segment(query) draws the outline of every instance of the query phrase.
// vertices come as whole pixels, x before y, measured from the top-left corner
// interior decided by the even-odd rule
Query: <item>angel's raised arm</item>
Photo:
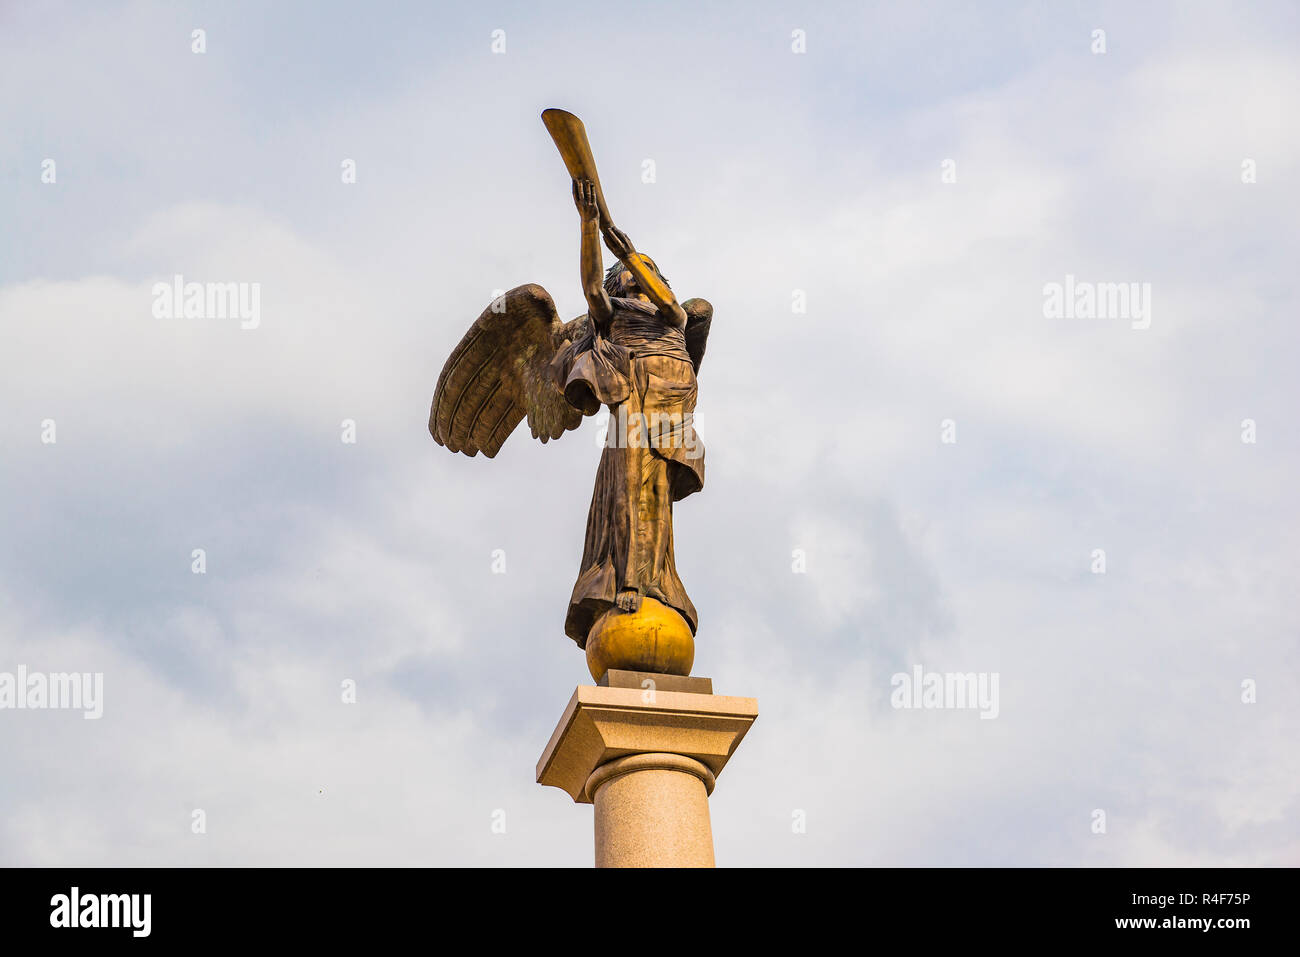
[[[606,244],[632,274],[640,288],[663,315],[677,326],[684,327],[687,321],[687,316],[669,287],[655,271],[643,261],[643,257],[633,247],[627,235],[610,223],[605,226],[603,233]]]
[[[590,180],[573,180],[573,198],[581,218],[581,270],[583,289],[591,317],[600,327],[607,327],[612,317],[613,310],[610,298],[603,284],[603,264],[599,238],[599,211],[596,188]]]

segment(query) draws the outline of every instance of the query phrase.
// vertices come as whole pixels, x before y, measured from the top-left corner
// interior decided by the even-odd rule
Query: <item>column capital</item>
[[[711,795],[716,783],[716,775],[702,762],[683,755],[661,752],[645,752],[614,759],[599,766],[591,773],[584,788],[584,795],[588,801],[593,801],[600,786],[623,774],[652,770],[676,771],[691,774],[700,779],[705,787],[706,795]]]
[[[660,690],[656,687],[604,687],[578,685],[536,768],[538,783],[563,789],[578,803],[591,803],[596,787],[624,770],[680,770],[697,774],[710,792],[716,779],[758,715],[756,699],[679,691]],[[589,784],[598,768],[634,756],[650,764],[632,763],[610,768],[605,777]],[[670,767],[663,763],[676,757],[690,760]],[[702,765],[709,778],[694,770],[695,764]],[[646,673],[645,679],[664,678]]]

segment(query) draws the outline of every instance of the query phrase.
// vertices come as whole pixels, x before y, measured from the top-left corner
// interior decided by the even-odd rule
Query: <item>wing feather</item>
[[[439,377],[430,412],[429,429],[433,439],[453,452],[493,457],[521,421],[527,417],[533,435],[545,442],[579,425],[581,413],[569,406],[549,369],[556,352],[574,338],[571,334],[585,316],[566,324],[560,322],[550,295],[539,285],[530,284],[514,288],[484,310],[449,356]]]
[[[685,337],[687,351],[691,358],[694,369],[698,373],[704,355],[713,313],[713,307],[707,300],[694,298],[683,303],[682,307],[687,315],[687,324],[685,328]]]

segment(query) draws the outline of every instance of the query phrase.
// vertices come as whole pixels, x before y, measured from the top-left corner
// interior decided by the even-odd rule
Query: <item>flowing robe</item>
[[[631,588],[680,612],[695,633],[698,617],[675,568],[672,535],[672,503],[703,488],[705,454],[692,423],[697,394],[695,371],[686,347],[683,329],[666,321],[652,305],[629,299],[612,298],[614,310],[607,337],[595,330],[556,357],[555,373],[571,405],[589,413],[604,405],[610,409],[609,431],[598,468],[586,528],[581,569],[569,602],[564,631],[583,648],[593,622],[614,604],[618,592]]]

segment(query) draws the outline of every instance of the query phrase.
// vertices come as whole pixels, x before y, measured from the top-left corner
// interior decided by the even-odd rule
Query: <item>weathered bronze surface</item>
[[[559,437],[605,406],[610,415],[607,440],[598,469],[588,517],[580,572],[569,602],[564,631],[583,649],[593,640],[601,653],[588,656],[595,679],[597,667],[683,674],[689,673],[697,615],[675,569],[672,532],[673,503],[701,489],[704,479],[704,451],[693,426],[697,380],[712,317],[712,306],[701,298],[679,303],[654,261],[639,252],[610,218],[583,125],[576,116],[556,109],[541,115],[570,173],[581,224],[580,269],[588,313],[563,324],[548,293],[536,283],[513,288],[487,307],[450,354],[436,386],[428,424],[434,440],[454,452],[493,457],[523,419],[542,442]],[[619,261],[604,273],[600,237]]]

